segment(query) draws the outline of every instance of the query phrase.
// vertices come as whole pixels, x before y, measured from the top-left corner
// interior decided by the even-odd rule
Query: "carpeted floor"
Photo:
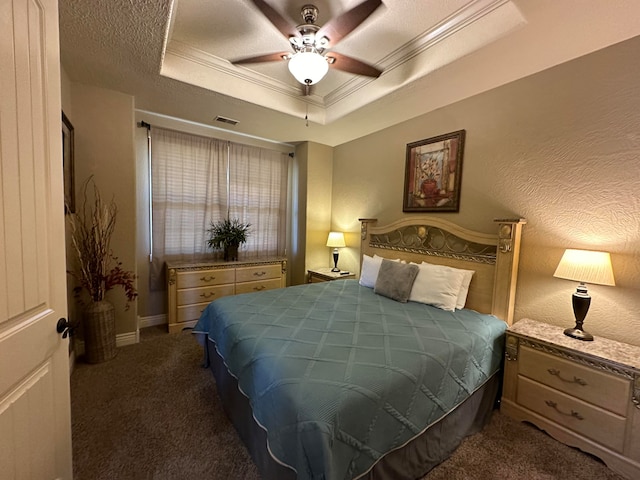
[[[190,333],[168,335],[158,328],[152,327],[141,333],[142,343],[120,348],[116,358],[103,364],[89,365],[78,361],[71,378],[74,479],[78,480],[209,479],[258,479],[257,470],[217,400],[215,384],[211,373],[201,367],[202,351]],[[513,421],[496,411],[489,425],[481,432],[466,439],[452,457],[426,475],[425,480],[525,479],[530,480],[618,480],[622,479],[596,459],[559,443],[534,427]]]

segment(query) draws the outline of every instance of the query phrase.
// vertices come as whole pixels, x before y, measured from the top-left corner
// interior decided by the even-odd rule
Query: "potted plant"
[[[209,247],[215,250],[223,249],[225,261],[238,260],[238,247],[242,244],[246,243],[250,225],[249,223],[243,223],[238,219],[231,219],[227,218],[216,222],[211,221],[211,225],[207,232],[209,236],[207,243]]]
[[[114,230],[117,214],[117,207],[113,200],[107,203],[103,202],[92,176],[83,185],[83,201],[79,213],[70,214],[69,218],[72,244],[75,254],[76,268],[70,272],[77,280],[78,284],[74,289],[74,293],[84,307],[82,316],[85,347],[85,359],[90,363],[97,363],[111,359],[116,356],[115,325],[115,313],[113,304],[105,299],[105,293],[116,287],[123,287],[127,300],[127,305],[137,297],[135,285],[135,273],[122,269],[122,264],[110,249],[110,241]],[[91,183],[93,187],[93,202],[89,201],[87,191]]]

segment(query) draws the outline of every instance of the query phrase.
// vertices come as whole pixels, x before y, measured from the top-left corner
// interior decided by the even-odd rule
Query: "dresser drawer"
[[[281,286],[281,278],[276,278],[278,279],[273,279],[240,283],[236,283],[236,294],[249,293],[280,288]]]
[[[575,363],[522,345],[519,354],[519,373],[534,380],[618,414],[625,417],[630,396],[630,382],[624,379],[602,371]]]
[[[221,285],[186,289],[178,290],[177,295],[177,305],[181,306],[205,302],[209,302],[225,296],[234,295],[234,284],[229,284],[227,285]]]
[[[198,320],[204,309],[208,306],[210,302],[206,302],[204,303],[194,304],[186,306],[182,306],[177,308],[177,321],[181,323],[186,322]]]
[[[236,269],[236,281],[237,283],[271,279],[280,279],[282,274],[282,268],[280,264],[275,264],[271,265],[262,265],[246,267],[240,267]]]
[[[521,376],[518,378],[517,403],[549,419],[557,424],[561,425],[619,452],[623,452],[626,418],[622,417],[536,382]]]
[[[217,269],[186,272],[181,272],[177,273],[177,288],[181,289],[214,285],[229,284],[233,284],[235,281],[235,269],[231,268],[227,269]]]

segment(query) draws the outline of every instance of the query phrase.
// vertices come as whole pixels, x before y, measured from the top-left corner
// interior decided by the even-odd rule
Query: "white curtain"
[[[284,153],[243,145],[230,143],[229,180],[229,216],[251,224],[249,237],[245,249],[247,254],[259,256],[284,256],[286,245],[286,216],[289,157]]]
[[[152,209],[153,257],[150,282],[151,290],[165,289],[164,267],[165,261],[181,261],[194,262],[214,258],[214,254],[207,246],[207,231],[211,223],[229,217],[251,225],[248,241],[240,250],[242,256],[265,256],[284,255],[286,246],[286,215],[289,157],[284,153],[153,127],[152,132]]]

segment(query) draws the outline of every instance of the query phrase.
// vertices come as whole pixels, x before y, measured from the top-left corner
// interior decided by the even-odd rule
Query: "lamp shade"
[[[610,255],[608,252],[583,250],[567,249],[564,253],[553,276],[556,277],[585,283],[614,286],[615,284]]]
[[[327,60],[320,54],[313,52],[304,51],[294,54],[288,63],[288,67],[292,75],[301,83],[305,85],[313,85],[322,79],[328,71],[329,67]]]
[[[326,247],[332,247],[336,248],[340,247],[344,247],[346,246],[343,232],[330,232],[327,240]]]

